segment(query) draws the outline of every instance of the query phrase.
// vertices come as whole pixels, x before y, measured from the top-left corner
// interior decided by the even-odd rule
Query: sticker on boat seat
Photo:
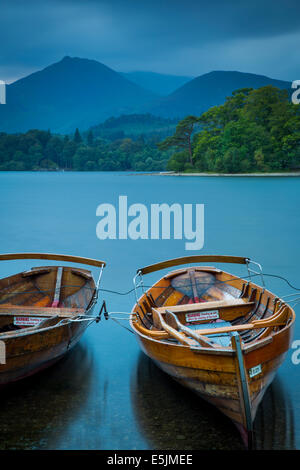
[[[186,314],[186,321],[188,322],[192,322],[206,320],[212,320],[219,319],[219,311],[217,310],[213,310],[209,311],[205,311],[192,313]]]
[[[19,326],[34,326],[38,325],[41,321],[45,319],[45,317],[35,317],[17,316],[19,317],[14,317],[14,325]]]
[[[249,377],[252,378],[257,375],[261,373],[262,372],[262,368],[260,363],[259,365],[256,366],[251,368],[248,372],[249,372]]]

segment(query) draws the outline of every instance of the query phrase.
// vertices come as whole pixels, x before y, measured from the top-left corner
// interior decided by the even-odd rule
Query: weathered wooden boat
[[[247,447],[252,448],[253,424],[258,406],[284,359],[291,343],[295,314],[292,308],[265,288],[261,266],[248,258],[229,256],[206,255],[185,257],[169,260],[139,269],[134,280],[137,299],[131,314],[130,323],[143,351],[163,370],[180,383],[198,393],[201,397],[214,405],[236,424]],[[146,290],[143,283],[143,275],[175,266],[202,263],[232,263],[245,264],[248,269],[248,279],[244,279],[212,266],[187,267],[171,271]],[[262,286],[253,283],[253,276],[261,276]],[[142,296],[137,294],[139,288],[142,288]]]
[[[77,344],[88,325],[97,318],[91,316],[97,299],[100,281],[105,262],[88,258],[64,255],[41,253],[0,254],[0,260],[40,259],[62,261],[90,265],[100,268],[99,278],[96,284],[90,271],[78,267],[56,266],[41,266],[4,278],[0,279],[0,387],[33,374],[55,363]]]

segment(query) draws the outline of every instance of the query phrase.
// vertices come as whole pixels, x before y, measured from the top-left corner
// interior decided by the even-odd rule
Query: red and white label
[[[14,317],[14,325],[19,326],[35,326],[39,324],[45,317],[25,317],[17,316],[19,317]]]
[[[212,320],[219,319],[219,311],[217,310],[214,310],[210,311],[205,311],[192,313],[186,314],[186,320],[187,322],[191,322],[207,320]]]

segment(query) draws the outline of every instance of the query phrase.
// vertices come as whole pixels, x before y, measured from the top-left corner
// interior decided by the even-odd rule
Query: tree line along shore
[[[5,171],[63,170],[82,171],[129,171],[152,172],[174,172],[178,174],[197,175],[245,175],[249,174],[296,175],[300,170],[300,106],[291,103],[287,92],[270,85],[257,89],[245,88],[234,91],[224,104],[212,107],[200,116],[188,116],[180,120],[166,123],[159,122],[160,130],[157,126],[157,118],[142,115],[133,117],[136,126],[139,120],[148,121],[149,126],[145,133],[130,133],[130,116],[121,116],[115,120],[120,125],[126,121],[127,134],[123,131],[107,134],[97,132],[97,127],[81,133],[77,128],[73,135],[65,135],[53,134],[49,131],[34,129],[23,133],[9,134],[0,132],[0,170]],[[156,129],[150,129],[154,118]]]

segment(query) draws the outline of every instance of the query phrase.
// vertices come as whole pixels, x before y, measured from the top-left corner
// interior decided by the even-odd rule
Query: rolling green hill
[[[158,141],[170,135],[175,131],[177,120],[175,119],[162,118],[148,114],[133,114],[131,115],[123,115],[116,118],[112,117],[108,119],[103,123],[91,127],[90,129],[94,137],[99,137],[111,140],[127,137],[135,140],[140,137],[142,137],[146,140]]]

